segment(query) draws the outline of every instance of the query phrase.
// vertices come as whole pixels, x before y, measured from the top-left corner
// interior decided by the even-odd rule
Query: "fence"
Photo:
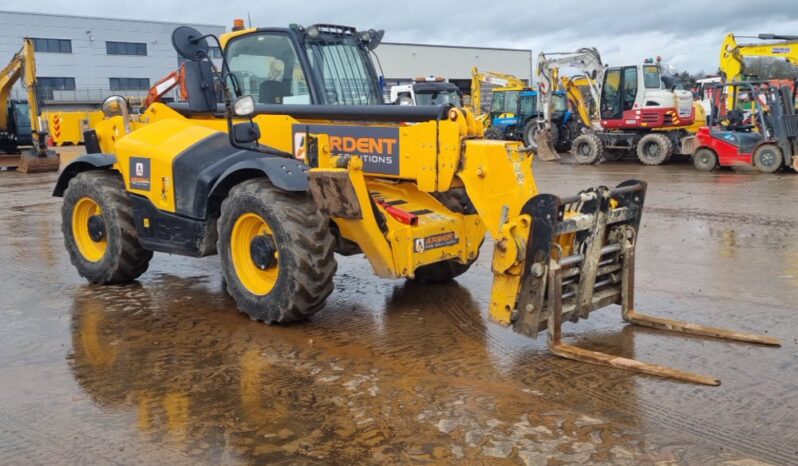
[[[44,105],[63,104],[101,104],[108,96],[115,95],[121,95],[132,100],[143,100],[148,95],[148,90],[129,90],[113,91],[107,88],[80,88],[73,90],[58,90],[46,88],[40,88],[38,91],[39,98]],[[11,98],[15,100],[27,100],[27,94],[25,90],[16,86],[12,91]]]

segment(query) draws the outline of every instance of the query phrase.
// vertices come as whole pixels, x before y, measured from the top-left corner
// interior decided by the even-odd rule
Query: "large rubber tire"
[[[500,140],[504,140],[504,133],[497,128],[493,127],[488,127],[484,132],[483,136],[485,139]]]
[[[714,170],[718,165],[718,158],[714,151],[705,147],[697,149],[693,157],[693,163],[696,169],[707,172]]]
[[[146,271],[153,252],[143,248],[139,243],[135,227],[133,210],[122,179],[118,172],[103,170],[94,170],[80,173],[71,179],[64,194],[62,209],[62,230],[68,254],[79,275],[96,284],[115,284],[128,282],[134,280]],[[96,210],[93,216],[103,224],[103,238],[98,241],[87,237],[90,225],[86,222],[77,222],[73,226],[73,217],[80,215],[85,206],[93,204]],[[91,257],[93,251],[95,257]]]
[[[779,170],[783,164],[783,152],[776,144],[766,143],[759,146],[754,152],[752,158],[753,165],[759,170],[764,173],[773,173]]]
[[[575,138],[572,144],[571,152],[574,157],[577,164],[592,164],[597,162],[603,155],[604,150],[602,141],[595,133],[586,133]]]
[[[333,279],[337,266],[334,255],[335,242],[329,227],[329,220],[319,213],[314,202],[308,193],[287,192],[277,188],[264,178],[246,180],[233,188],[222,204],[218,227],[219,236],[217,246],[227,290],[240,310],[254,319],[269,323],[285,323],[304,319],[322,308],[326,299],[333,290]],[[250,217],[261,218],[271,231],[270,239],[276,251],[275,257],[276,278],[265,293],[253,292],[244,284],[246,267],[255,266],[251,255],[239,261],[242,271],[236,269],[231,241],[237,221]]]
[[[650,133],[641,138],[637,145],[637,154],[638,158],[643,165],[653,166],[660,165],[666,162],[670,158],[673,153],[673,143],[666,135],[658,133]]]
[[[535,152],[537,149],[537,144],[535,136],[538,129],[538,123],[533,119],[528,121],[524,127],[522,134],[522,138],[525,146],[532,148]]]
[[[414,271],[414,281],[422,283],[439,283],[449,281],[466,272],[476,260],[476,258],[465,264],[460,263],[454,260],[447,260],[419,267]]]

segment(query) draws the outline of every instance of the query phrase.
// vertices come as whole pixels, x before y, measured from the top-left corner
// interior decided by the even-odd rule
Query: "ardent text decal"
[[[293,129],[293,152],[296,158],[304,161],[305,155],[305,133],[328,135],[331,150],[334,155],[357,155],[363,160],[365,173],[389,174],[396,175],[400,173],[399,166],[399,129],[387,127],[344,126],[332,125],[316,125],[294,124]]]
[[[414,241],[414,252],[419,253],[429,250],[453,245],[458,243],[459,241],[454,232],[451,231],[438,234],[427,236],[423,238],[416,238]]]

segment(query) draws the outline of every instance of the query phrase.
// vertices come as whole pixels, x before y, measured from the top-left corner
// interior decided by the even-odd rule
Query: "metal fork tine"
[[[658,329],[730,340],[773,346],[781,346],[781,340],[773,337],[751,334],[715,327],[708,326],[677,320],[662,318],[638,313],[634,310],[626,312],[626,319],[631,323],[642,326]]]
[[[585,349],[566,344],[549,344],[550,351],[557,356],[588,363],[613,367],[641,373],[712,386],[720,386],[720,380],[709,376],[705,376],[660,365],[646,363],[636,360],[608,354]]]
[[[720,381],[714,378],[659,365],[645,363],[637,360],[616,356],[572,346],[561,342],[562,310],[561,292],[562,280],[562,268],[552,259],[549,268],[548,290],[549,294],[548,341],[549,350],[555,355],[569,359],[593,364],[607,366],[653,375],[681,380],[694,383],[716,386],[720,385]]]

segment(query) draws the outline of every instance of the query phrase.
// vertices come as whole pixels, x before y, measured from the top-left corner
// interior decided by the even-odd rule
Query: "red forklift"
[[[707,126],[701,127],[695,136],[683,141],[683,148],[691,153],[695,167],[702,171],[710,171],[719,166],[753,166],[762,172],[771,173],[791,167],[798,172],[798,117],[795,113],[795,96],[788,86],[773,86],[765,81],[746,81],[742,82],[718,83],[713,86],[711,111],[707,118]],[[732,102],[731,111],[727,107],[727,102]],[[744,109],[750,101],[750,110]],[[726,97],[731,91],[731,99]]]

